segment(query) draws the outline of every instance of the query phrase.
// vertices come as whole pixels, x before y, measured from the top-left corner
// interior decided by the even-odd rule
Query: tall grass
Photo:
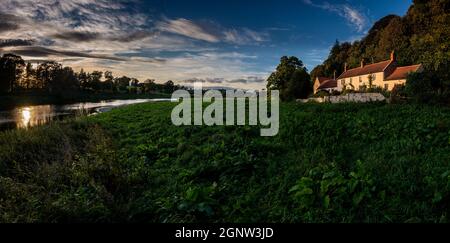
[[[447,222],[449,218],[450,184],[450,112],[448,108],[410,105],[362,104],[281,104],[280,135],[270,138],[260,136],[260,128],[251,126],[175,127],[169,122],[173,103],[150,103],[115,109],[107,113],[63,123],[57,123],[28,130],[19,130],[0,133],[0,220],[4,222]]]

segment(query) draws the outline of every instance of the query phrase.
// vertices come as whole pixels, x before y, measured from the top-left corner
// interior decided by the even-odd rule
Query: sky
[[[78,71],[82,68],[86,71],[112,71],[114,76],[126,75],[141,80],[154,79],[158,82],[173,80],[176,84],[189,85],[195,82],[202,82],[206,86],[258,89],[264,88],[267,78],[279,62],[280,57],[284,55],[299,57],[310,71],[325,60],[334,41],[354,41],[363,37],[375,21],[389,14],[405,15],[412,1],[408,0],[342,0],[338,1],[304,0],[122,0],[115,1],[104,0],[0,0],[0,53],[12,53],[20,55],[26,60],[35,63],[45,60],[55,60]]]

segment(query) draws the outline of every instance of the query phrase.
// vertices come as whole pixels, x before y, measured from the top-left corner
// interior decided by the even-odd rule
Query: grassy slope
[[[154,103],[129,106],[90,118],[23,131],[0,133],[0,221],[128,221],[163,222],[411,222],[419,221],[434,222],[449,222],[450,182],[450,110],[446,108],[371,104],[361,105],[350,104],[344,105],[282,104],[280,135],[270,138],[259,137],[259,127],[174,127],[170,121],[172,103]]]

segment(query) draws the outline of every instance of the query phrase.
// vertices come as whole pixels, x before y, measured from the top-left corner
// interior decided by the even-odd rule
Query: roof
[[[390,76],[387,77],[386,80],[393,80],[406,79],[409,73],[418,71],[422,65],[420,64],[416,65],[400,67],[397,67]]]
[[[381,72],[383,72],[388,65],[391,64],[392,60],[386,60],[388,61],[383,61],[381,62],[368,65],[348,70],[342,74],[340,75],[338,79],[347,78],[352,77],[366,75]]]
[[[326,81],[330,80],[333,78],[323,77],[317,77],[317,79],[318,79],[320,84],[321,84]]]
[[[330,80],[327,80],[322,83],[321,84],[318,88],[318,90],[322,89],[337,88],[337,81],[333,79],[328,79]]]

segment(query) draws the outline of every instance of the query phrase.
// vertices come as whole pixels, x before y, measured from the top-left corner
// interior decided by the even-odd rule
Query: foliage
[[[189,126],[176,127],[171,124],[170,116],[174,103],[149,103],[120,108],[100,115],[24,130],[0,132],[0,222],[275,222],[448,222],[450,197],[450,112],[448,108],[418,105],[365,104],[308,104],[282,103],[280,107],[280,132],[277,137],[259,137],[259,127],[239,126],[215,126],[211,127]]]
[[[64,67],[59,63],[52,61],[47,61],[40,63],[35,69],[31,63],[27,63],[19,56],[8,54],[4,54],[0,59],[0,94],[8,94],[27,93],[31,92],[38,93],[45,93],[53,95],[67,95],[67,93],[80,91],[98,93],[140,93],[144,92],[149,93],[154,92],[167,93],[171,93],[175,90],[185,88],[174,84],[172,80],[162,84],[153,83],[151,86],[145,86],[145,83],[140,83],[138,79],[126,77],[114,77],[112,71],[94,71],[87,73],[82,69],[77,73],[70,67]]]
[[[25,62],[21,57],[11,54],[4,54],[0,59],[0,93],[8,93],[13,92],[16,88],[17,84],[16,82],[21,74],[22,70],[25,66]]]
[[[303,62],[296,57],[289,57],[283,56],[280,61],[280,64],[277,66],[276,71],[271,74],[268,79],[267,88],[269,90],[280,90],[280,98],[283,100],[291,100],[299,98],[307,98],[312,91],[312,86],[311,79],[308,73],[306,68],[304,67]]]
[[[405,89],[405,93],[416,101],[423,103],[437,103],[441,102],[445,103],[450,101],[450,90],[447,90],[445,86],[437,76],[435,73],[429,72],[423,72],[421,73],[413,73],[408,76]]]
[[[315,93],[313,97],[318,98],[322,98],[328,96],[330,96],[330,93],[326,91],[322,90],[318,91],[316,94]]]

